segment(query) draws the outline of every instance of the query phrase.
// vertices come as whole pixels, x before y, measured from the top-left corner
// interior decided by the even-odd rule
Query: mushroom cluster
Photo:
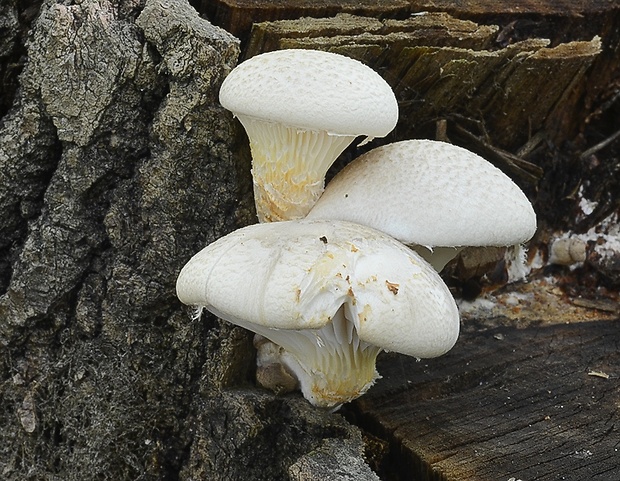
[[[450,350],[457,340],[460,322],[456,303],[438,272],[465,246],[516,246],[531,238],[536,228],[536,218],[529,200],[505,174],[477,155],[450,144],[426,140],[402,141],[376,148],[354,160],[324,188],[324,175],[337,156],[358,136],[369,138],[387,135],[395,127],[399,111],[392,89],[375,71],[355,60],[332,53],[309,50],[282,50],[256,56],[235,68],[222,84],[219,101],[241,121],[250,139],[256,208],[260,223],[237,230],[205,247],[184,266],[177,280],[177,295],[184,304],[207,309],[219,317],[257,333],[257,378],[276,390],[299,386],[305,398],[317,406],[333,409],[364,394],[379,376],[374,365],[382,349],[420,358],[436,357]]]

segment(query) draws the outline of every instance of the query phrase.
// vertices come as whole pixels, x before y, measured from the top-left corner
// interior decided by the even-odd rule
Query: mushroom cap
[[[304,220],[250,225],[217,240],[195,255],[182,270],[177,281],[177,295],[184,304],[203,306],[221,318],[269,337],[264,329],[281,330],[319,329],[331,322],[343,305],[346,318],[354,325],[361,340],[384,349],[422,358],[438,356],[448,351],[455,343],[459,333],[459,317],[454,299],[437,273],[415,253],[391,237],[368,227],[340,221],[311,221]]]
[[[369,137],[384,137],[395,127],[398,116],[397,102],[391,87],[371,68],[356,60],[338,54],[315,50],[290,49],[269,52],[255,56],[238,65],[225,79],[220,90],[220,101],[223,106],[238,116],[246,116],[285,124],[306,130],[323,130],[336,135],[365,135]]]
[[[410,140],[389,144],[372,150],[354,160],[333,178],[318,201],[308,214],[308,219],[339,219],[367,225],[384,232],[405,243],[433,247],[479,246],[507,246],[524,242],[532,237],[536,229],[536,215],[527,197],[507,175],[479,156],[463,148],[447,143],[428,140]]]

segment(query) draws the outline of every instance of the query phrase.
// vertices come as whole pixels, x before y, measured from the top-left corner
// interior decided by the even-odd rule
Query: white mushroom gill
[[[283,124],[266,121],[242,115],[237,115],[248,134],[252,156],[252,173],[257,214],[260,222],[268,222],[304,218],[310,207],[314,205],[324,190],[324,181],[327,171],[334,161],[356,137],[354,136],[332,134],[326,131],[305,130]]]
[[[361,340],[354,322],[345,316],[346,307],[342,306],[331,321],[321,328],[290,331],[274,329],[255,325],[246,327],[265,337],[282,348],[278,361],[290,371],[297,379],[304,397],[316,406],[333,409],[364,394],[380,376],[375,369],[376,358],[382,348]]]
[[[422,358],[440,356],[455,344],[459,330],[459,316],[454,299],[436,271],[415,253],[396,240],[372,228],[341,221],[312,221],[302,220],[251,225],[234,232],[209,245],[193,257],[182,270],[177,281],[177,295],[184,304],[205,307],[215,315],[263,336],[281,347],[280,362],[297,377],[304,396],[314,405],[334,408],[363,394],[377,378],[375,363],[377,354],[384,349]]]

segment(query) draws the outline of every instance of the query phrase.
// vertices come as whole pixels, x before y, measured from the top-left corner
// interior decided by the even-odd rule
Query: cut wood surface
[[[244,40],[255,22],[305,17],[330,17],[343,12],[378,18],[404,18],[420,12],[447,12],[459,18],[477,19],[484,18],[528,18],[530,28],[541,21],[541,17],[551,17],[565,27],[558,30],[556,34],[570,34],[570,26],[584,23],[585,18],[596,19],[596,22],[590,22],[590,27],[598,28],[608,20],[613,20],[608,16],[612,12],[618,12],[617,2],[606,0],[530,0],[517,2],[509,0],[476,0],[467,2],[448,0],[319,0],[208,0],[199,0],[198,4],[200,10],[207,13],[212,21]]]
[[[520,479],[525,481],[570,480],[593,480],[610,481],[620,479],[620,320],[529,327],[524,329],[500,325],[491,329],[471,323],[464,330],[455,348],[445,356],[436,359],[419,361],[405,356],[387,355],[377,365],[383,378],[365,396],[356,401],[353,410],[360,424],[366,426],[373,435],[389,441],[391,455],[400,457],[400,465],[392,464],[391,479],[475,481]]]
[[[304,18],[255,24],[245,52],[246,58],[267,51],[288,48],[311,48],[335,52],[360,60],[379,72],[393,88],[399,102],[400,122],[393,135],[402,138],[427,137],[433,132],[437,118],[450,118],[458,124],[476,124],[476,131],[488,135],[492,144],[503,148],[516,149],[522,146],[535,134],[561,143],[570,132],[563,119],[575,117],[576,102],[581,98],[575,93],[584,91],[586,72],[601,52],[601,41],[597,36],[587,41],[575,41],[551,46],[549,39],[528,39],[498,49],[496,43],[499,27],[460,20],[444,13],[430,13],[403,20],[380,20],[344,14],[327,19]]]

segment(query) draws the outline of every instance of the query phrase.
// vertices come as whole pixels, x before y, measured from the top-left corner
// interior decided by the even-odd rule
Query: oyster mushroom
[[[253,57],[233,69],[221,86],[220,103],[237,117],[247,132],[250,141],[255,199],[259,222],[296,219],[304,217],[323,191],[325,174],[338,155],[359,135],[369,139],[386,136],[395,126],[399,115],[395,96],[390,87],[375,71],[358,61],[338,54],[313,50],[290,49],[270,52]]]
[[[439,271],[465,246],[509,246],[521,244],[532,237],[536,229],[536,215],[527,197],[511,179],[483,158],[463,148],[447,143],[428,140],[409,140],[385,145],[372,150],[354,160],[333,178],[318,201],[308,214],[308,219],[336,219],[364,224],[386,233],[411,246]]]
[[[214,242],[195,255],[183,268],[177,280],[177,295],[184,304],[204,307],[219,317],[263,336],[282,348],[276,354],[283,366],[297,378],[303,395],[315,406],[335,408],[363,394],[378,377],[375,367],[376,356],[383,349],[421,358],[436,357],[446,352],[455,344],[459,330],[459,318],[456,304],[448,289],[434,269],[415,253],[394,239],[372,228],[341,221],[313,221],[301,220],[251,225],[236,231]]]

